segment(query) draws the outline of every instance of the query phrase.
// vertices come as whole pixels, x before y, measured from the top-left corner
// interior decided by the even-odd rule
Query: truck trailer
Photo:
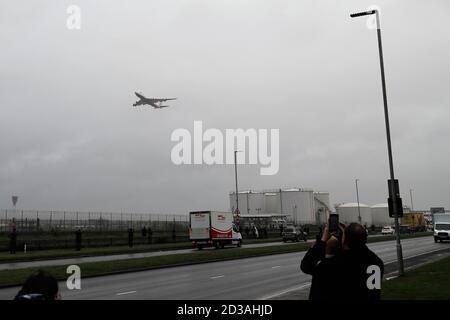
[[[440,241],[441,242],[444,240],[450,240],[450,214],[447,214],[443,213],[441,214],[434,214],[433,217],[434,240],[436,242]]]
[[[426,231],[426,222],[424,218],[423,212],[410,212],[408,213],[404,213],[402,218],[401,216],[400,220],[400,224],[403,226],[407,226],[409,232],[421,232]]]
[[[200,250],[206,247],[222,248],[226,245],[235,245],[239,248],[242,244],[242,236],[234,223],[233,212],[203,211],[195,211],[189,213],[189,220],[190,224],[189,233],[192,244]]]

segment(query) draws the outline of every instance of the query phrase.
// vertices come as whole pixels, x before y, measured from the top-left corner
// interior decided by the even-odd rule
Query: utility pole
[[[358,220],[359,224],[362,224],[362,221],[360,211],[360,204],[359,197],[358,184],[358,180],[360,179],[355,179],[356,187],[357,198],[358,210]]]
[[[390,176],[390,180],[388,184],[389,188],[389,198],[391,198],[396,231],[396,241],[398,265],[398,273],[400,277],[404,274],[404,269],[402,249],[400,237],[399,218],[399,209],[402,210],[397,205],[402,202],[397,189],[396,191],[396,181],[394,177],[394,170],[392,152],[391,144],[390,129],[388,109],[386,87],[383,54],[382,47],[381,30],[379,14],[378,10],[371,10],[369,11],[356,13],[349,15],[352,18],[375,14],[376,18],[377,32],[378,46],[380,65],[381,78],[384,109],[387,142]]]
[[[235,186],[236,204],[236,208],[235,212],[239,221],[239,214],[240,216],[239,207],[238,190],[238,183],[237,166],[237,152],[241,152],[237,150],[235,150],[234,153],[235,175]]]
[[[410,191],[411,206],[411,211],[413,211],[414,210],[413,201],[412,191],[413,189],[408,190]]]

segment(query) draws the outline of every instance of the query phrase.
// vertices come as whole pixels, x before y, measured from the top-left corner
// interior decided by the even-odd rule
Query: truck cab
[[[434,238],[435,243],[439,242],[443,242],[445,240],[450,240],[450,214],[435,214],[433,218],[433,224],[434,228],[433,232]]]

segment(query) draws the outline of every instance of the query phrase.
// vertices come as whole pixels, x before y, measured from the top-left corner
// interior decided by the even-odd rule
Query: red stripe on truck
[[[231,228],[225,231],[221,230],[218,230],[214,228],[212,228],[211,231],[211,238],[229,239],[233,238],[232,237],[232,230]]]

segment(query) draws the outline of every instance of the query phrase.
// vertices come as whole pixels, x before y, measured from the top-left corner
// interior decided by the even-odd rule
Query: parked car
[[[393,227],[389,226],[384,226],[381,231],[382,234],[385,235],[393,235],[395,233],[395,229]]]
[[[306,233],[301,231],[300,229],[296,227],[289,226],[283,231],[282,236],[282,238],[283,242],[292,241],[299,242],[300,240],[307,241],[307,237]]]

